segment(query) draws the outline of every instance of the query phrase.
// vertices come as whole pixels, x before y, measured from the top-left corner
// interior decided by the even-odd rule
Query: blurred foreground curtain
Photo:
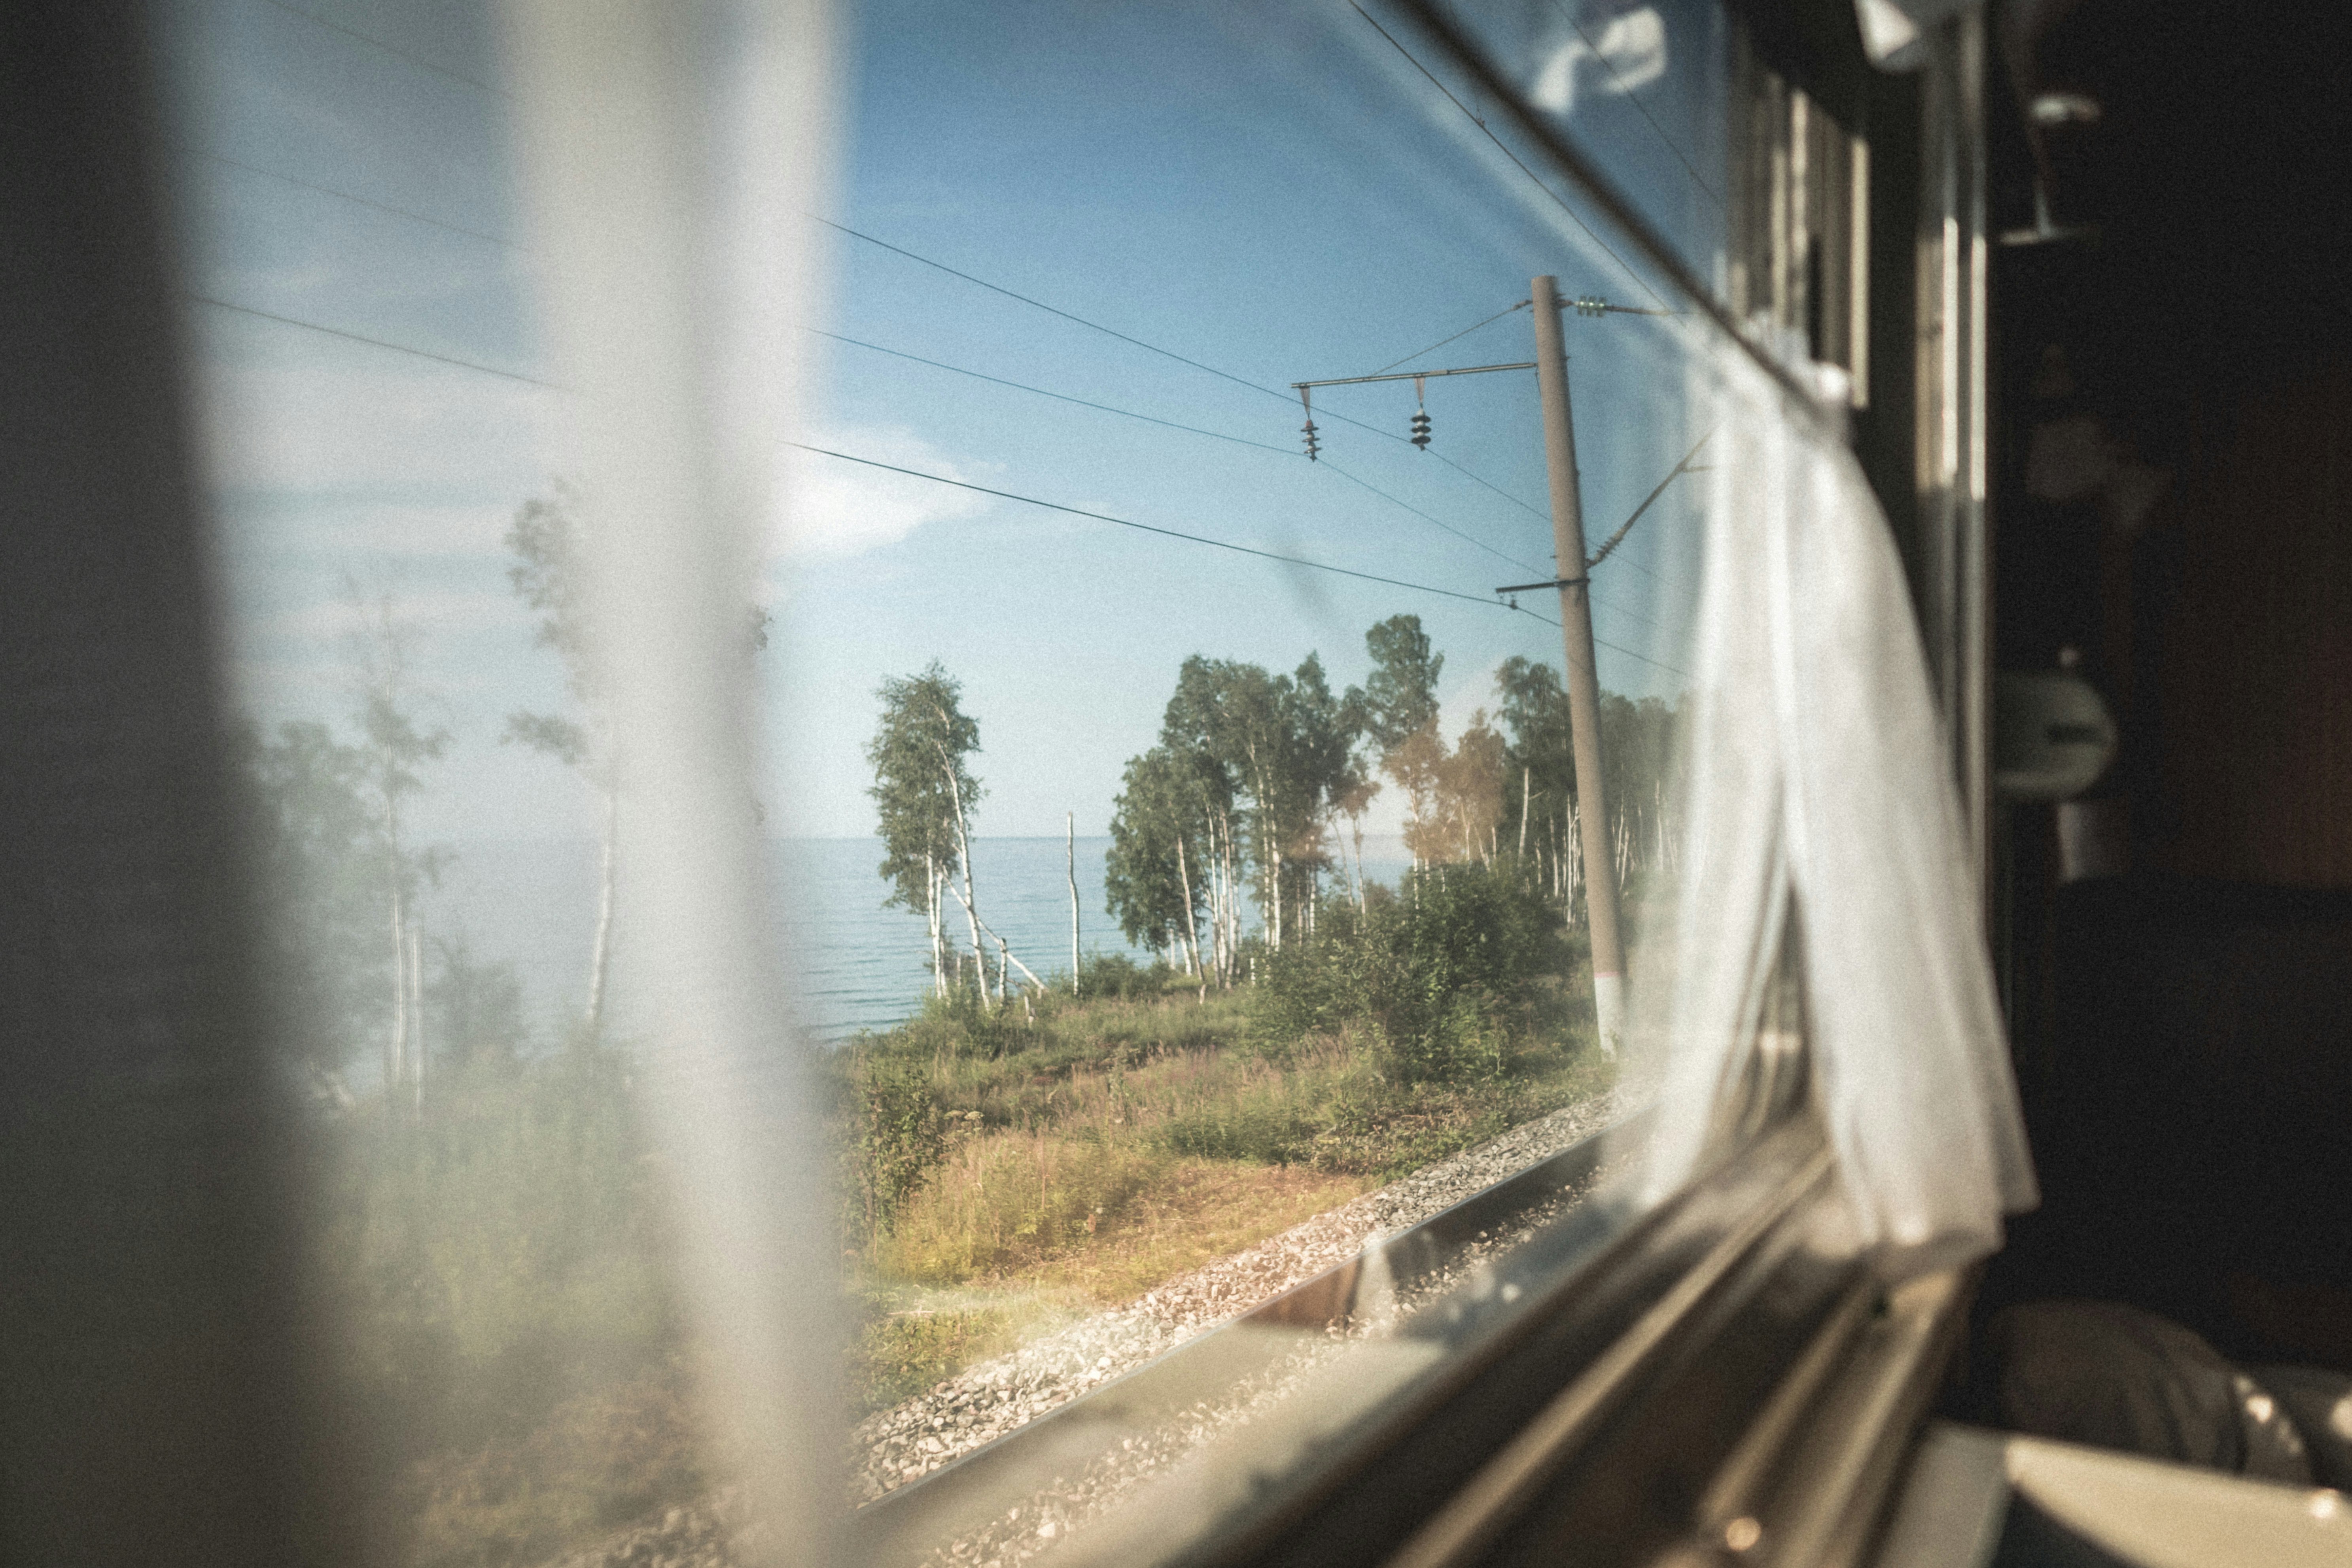
[[[303,1309],[299,1161],[290,1098],[278,1077],[227,738],[213,535],[194,483],[147,6],[105,0],[53,0],[0,6],[0,517],[8,552],[0,577],[0,1563],[46,1565],[291,1564],[352,1561],[358,1531],[329,1373]]]
[[[1645,1176],[1653,1198],[1683,1184],[1706,1156],[1724,1101],[1736,1093],[1784,940],[1799,953],[1813,1092],[1863,1232],[1895,1276],[1946,1266],[1997,1249],[2004,1216],[2038,1201],[1972,886],[1960,816],[1905,578],[1886,523],[1853,456],[1830,426],[1741,353],[1718,353],[1703,391],[1716,424],[1682,813],[1685,852],[1634,967],[1636,1072],[1657,1079],[1661,1112]]]
[[[600,689],[607,693],[626,810],[619,854],[637,933],[614,963],[645,1019],[634,1058],[677,1203],[677,1258],[712,1468],[735,1479],[763,1521],[772,1562],[824,1562],[845,1495],[840,1373],[845,1320],[813,1071],[781,986],[759,763],[761,703],[744,647],[761,593],[761,554],[790,500],[776,494],[818,282],[811,213],[826,209],[834,87],[830,10],[821,0],[506,0],[516,128],[549,339],[565,401],[564,466],[581,494],[583,593]]]

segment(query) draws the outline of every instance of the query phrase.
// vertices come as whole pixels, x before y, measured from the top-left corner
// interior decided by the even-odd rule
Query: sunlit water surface
[[[929,970],[928,935],[921,914],[883,904],[889,889],[877,873],[883,849],[875,838],[772,840],[781,960],[787,967],[793,1001],[807,1028],[820,1039],[837,1040],[900,1022],[918,1009]],[[550,1038],[584,1003],[595,915],[598,864],[595,843],[583,839],[461,841],[424,909],[427,931],[445,940],[462,933],[476,960],[513,963],[534,1026]],[[985,837],[973,840],[974,876],[981,915],[1009,942],[1015,956],[1042,975],[1067,973],[1071,956],[1069,862],[1062,837]],[[1152,955],[1126,942],[1105,903],[1103,872],[1108,837],[1080,837],[1076,844],[1082,952],[1123,953],[1145,963]],[[1401,840],[1367,837],[1364,872],[1372,880],[1392,881],[1407,863]],[[628,908],[616,908],[613,940],[617,949],[629,940]],[[951,930],[961,930],[961,911],[951,908]]]

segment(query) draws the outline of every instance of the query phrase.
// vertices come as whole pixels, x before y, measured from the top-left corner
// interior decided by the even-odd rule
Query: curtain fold
[[[2032,1207],[2038,1198],[1971,882],[1964,832],[1905,578],[1886,523],[1853,456],[1821,420],[1740,356],[1720,355],[1705,395],[1714,419],[1704,572],[1680,816],[1686,842],[1679,876],[1654,901],[1647,940],[1633,957],[1637,1071],[1657,1082],[1661,1111],[1645,1165],[1646,1195],[1660,1198],[1688,1180],[1706,1156],[1724,1099],[1736,1092],[1784,936],[1797,943],[1814,1094],[1864,1237],[1896,1277],[1967,1260],[2000,1246],[2003,1215]]]

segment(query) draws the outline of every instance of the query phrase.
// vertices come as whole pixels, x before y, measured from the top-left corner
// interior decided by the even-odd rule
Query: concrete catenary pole
[[[1555,278],[1545,276],[1531,280],[1538,372],[1558,567],[1562,580],[1559,595],[1593,974],[1596,1019],[1603,1049],[1614,1055],[1623,1029],[1625,969],[1603,786],[1599,725],[1600,695],[1595,667],[1580,500],[1560,309]]]

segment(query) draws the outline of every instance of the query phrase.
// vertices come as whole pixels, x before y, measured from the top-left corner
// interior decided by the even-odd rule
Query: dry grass
[[[1362,1176],[1171,1155],[1146,1145],[1034,1132],[984,1135],[963,1145],[876,1247],[874,1263],[886,1278],[930,1285],[980,1284],[1020,1290],[1076,1291],[1096,1305],[1118,1305],[1182,1272],[1255,1242],[1358,1194],[1371,1184]]]

